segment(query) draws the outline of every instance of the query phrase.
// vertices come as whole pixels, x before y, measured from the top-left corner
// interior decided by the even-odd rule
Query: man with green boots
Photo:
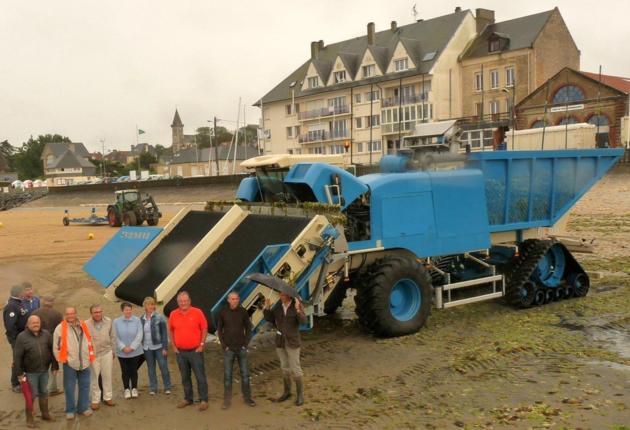
[[[291,377],[292,375],[296,386],[296,398],[295,405],[300,406],[304,404],[303,384],[303,373],[300,364],[300,348],[301,342],[299,329],[300,325],[306,323],[307,319],[301,304],[299,297],[293,298],[287,294],[280,292],[280,304],[271,310],[271,303],[268,298],[265,303],[264,316],[267,321],[275,325],[277,331],[276,338],[276,349],[280,362],[283,375],[284,389],[283,394],[274,401],[281,402],[285,401],[291,397]]]
[[[30,387],[33,399],[38,398],[42,419],[48,421],[54,421],[49,412],[48,401],[48,371],[51,366],[53,370],[58,370],[58,364],[54,357],[52,345],[53,345],[52,334],[46,330],[41,329],[41,322],[39,316],[31,315],[27,321],[26,329],[17,336],[14,351],[14,362],[18,378],[22,381],[26,379]],[[33,410],[26,409],[27,426],[31,428],[35,427]]]

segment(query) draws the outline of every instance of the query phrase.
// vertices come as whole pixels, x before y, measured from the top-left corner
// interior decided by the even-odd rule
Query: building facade
[[[41,156],[48,187],[56,186],[71,185],[74,183],[85,182],[96,178],[96,166],[89,161],[89,153],[83,144],[78,142],[66,143],[47,143]]]
[[[484,105],[494,121],[478,130],[472,129],[462,137],[471,140],[471,147],[493,144],[493,131],[498,126],[506,127],[512,99],[518,101],[564,66],[579,66],[579,54],[558,9],[501,23],[494,23],[494,11],[477,9],[475,13],[457,8],[452,14],[400,26],[393,21],[389,29],[376,33],[374,23],[368,23],[366,35],[326,46],[323,41],[311,42],[311,58],[264,96],[256,105],[262,108],[261,143],[264,153],[327,154],[348,153],[353,163],[374,163],[384,154],[400,149],[404,139],[419,123],[465,117],[485,117]],[[526,77],[521,84],[517,76]]]
[[[240,166],[241,162],[247,159],[258,155],[255,147],[239,146],[235,155],[233,148],[229,148],[221,145],[217,150],[218,158],[215,158],[215,152],[214,148],[186,148],[181,150],[163,162],[151,166],[159,174],[169,177],[190,177],[207,176],[226,175],[238,173],[244,173],[245,169]]]
[[[567,67],[557,73],[537,88],[516,106],[517,129],[536,128],[551,126],[585,123],[596,125],[596,133],[597,146],[601,147],[614,146],[624,146],[622,139],[622,118],[627,115],[630,89],[630,78],[625,78],[578,71]]]

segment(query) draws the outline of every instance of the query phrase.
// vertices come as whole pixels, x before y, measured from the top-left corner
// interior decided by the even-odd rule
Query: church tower
[[[177,109],[176,109],[173,121],[171,125],[172,131],[172,153],[175,154],[179,153],[184,146],[184,126],[182,122]]]

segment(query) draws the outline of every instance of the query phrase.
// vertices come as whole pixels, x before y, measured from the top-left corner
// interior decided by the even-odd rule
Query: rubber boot
[[[39,397],[39,404],[42,417],[42,419],[49,422],[54,421],[54,418],[50,415],[48,403],[48,396],[43,396],[45,397]]]
[[[37,428],[34,418],[34,414],[33,410],[26,410],[25,412],[26,416],[27,426],[29,428]]]
[[[290,374],[286,373],[283,374],[284,392],[279,398],[275,399],[275,402],[283,402],[290,398],[291,396],[291,378]]]
[[[302,377],[295,377],[296,391],[296,400],[295,402],[296,406],[302,406],[304,403],[303,382]]]

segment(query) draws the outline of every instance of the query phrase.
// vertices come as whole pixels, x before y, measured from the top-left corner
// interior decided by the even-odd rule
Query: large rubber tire
[[[69,223],[69,219],[68,217],[64,217],[63,220],[63,225],[65,226],[69,226],[70,222]]]
[[[357,289],[356,304],[356,311],[361,325],[377,336],[386,337],[402,336],[417,332],[426,322],[429,316],[432,304],[433,294],[430,277],[425,268],[414,259],[399,257],[387,257],[374,263],[374,267],[369,271],[365,284]]]
[[[117,210],[113,207],[110,207],[107,214],[110,227],[120,227],[121,225],[121,219],[119,215]]]
[[[159,219],[160,218],[151,218],[147,219],[147,224],[150,226],[154,226],[158,225]]]
[[[569,281],[569,285],[573,287],[574,297],[582,297],[587,296],[590,285],[590,280],[588,276],[584,273],[578,273],[571,277]]]
[[[132,211],[128,211],[123,214],[122,221],[123,221],[123,225],[128,226],[135,226],[136,224],[136,216],[134,212]]]

